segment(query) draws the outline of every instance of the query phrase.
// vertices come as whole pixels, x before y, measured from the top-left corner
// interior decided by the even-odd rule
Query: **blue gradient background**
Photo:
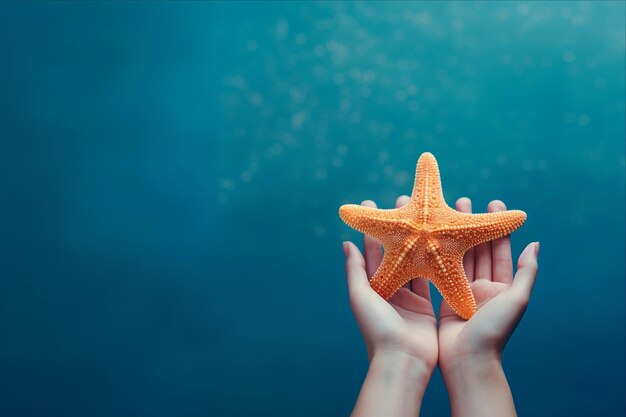
[[[528,312],[505,351],[505,367],[521,416],[618,416],[624,414],[624,107],[624,2],[556,2],[418,3],[60,3],[0,3],[0,124],[2,180],[0,322],[0,415],[5,416],[340,416],[349,414],[367,368],[365,349],[348,307],[340,241],[360,238],[336,216],[340,204],[374,198],[383,207],[391,207],[397,195],[410,192],[415,164],[420,153],[431,150],[439,160],[447,203],[468,195],[481,210],[495,197],[529,214],[526,224],[512,236],[515,258],[528,241],[541,240],[540,274]],[[448,395],[437,371],[425,395],[422,416],[449,416]]]

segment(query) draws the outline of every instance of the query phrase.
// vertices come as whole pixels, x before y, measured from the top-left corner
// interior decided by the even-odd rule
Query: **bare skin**
[[[456,315],[445,302],[440,306],[439,329],[431,300],[429,283],[423,278],[415,278],[387,301],[380,297],[369,285],[369,280],[382,261],[382,246],[376,239],[364,235],[364,257],[353,243],[345,241],[346,269],[351,307],[364,338],[370,361],[370,367],[352,414],[354,416],[418,416],[426,386],[435,367],[439,365],[448,389],[453,417],[486,416],[515,416],[515,407],[501,364],[502,350],[525,311],[536,276],[538,243],[530,243],[519,257],[517,274],[513,277],[510,241],[508,236],[480,245],[465,254],[464,266],[478,304],[479,309],[468,322]],[[457,211],[471,212],[471,200],[462,197],[456,204]],[[504,202],[492,201],[487,208],[491,212],[505,210]],[[408,195],[397,198],[396,208],[408,203]],[[363,201],[363,205],[376,207],[373,201]]]

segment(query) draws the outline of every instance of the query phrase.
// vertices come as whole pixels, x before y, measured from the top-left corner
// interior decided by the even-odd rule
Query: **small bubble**
[[[585,114],[581,114],[578,118],[578,124],[581,126],[587,126],[590,122],[590,118],[589,116]]]
[[[563,61],[567,63],[571,63],[575,61],[576,59],[576,55],[571,51],[567,51],[563,53]]]
[[[250,101],[253,106],[258,107],[262,105],[263,103],[263,99],[262,95],[256,92],[252,92],[250,96]]]
[[[272,145],[265,150],[264,154],[266,158],[271,158],[275,156],[280,155],[283,151],[283,147],[284,146],[279,143],[273,143]]]
[[[350,109],[351,105],[351,101],[345,98],[341,100],[340,104],[340,108],[342,111],[346,111]]]
[[[217,196],[217,200],[219,204],[223,205],[227,203],[229,199],[228,195],[222,192],[219,192]]]
[[[567,19],[572,15],[572,13],[571,9],[567,7],[563,7],[562,9],[561,7],[560,13],[561,17]]]
[[[503,21],[505,21],[509,19],[510,15],[509,11],[505,9],[500,9],[496,14],[496,19]]]
[[[579,213],[573,212],[572,214],[571,212],[570,219],[571,223],[576,224],[574,225],[579,225],[583,223],[583,216]]]
[[[565,114],[564,119],[567,123],[574,123],[576,120],[576,114],[571,112],[569,112]]]
[[[333,167],[337,168],[341,168],[343,165],[343,160],[341,157],[337,156],[336,156],[332,159],[332,163]]]
[[[402,186],[407,184],[410,179],[410,175],[409,172],[405,171],[401,171],[401,172],[396,173],[393,180],[395,185],[398,186]]]
[[[395,94],[395,99],[398,101],[403,101],[406,99],[407,95],[407,93],[406,92],[401,90],[397,90]]]
[[[375,72],[370,70],[367,70],[363,75],[363,80],[366,82],[371,82],[375,80],[376,76]]]
[[[432,17],[430,13],[428,12],[419,12],[415,17],[414,21],[419,25],[424,25],[422,26],[430,25],[432,22]]]
[[[314,48],[314,54],[318,57],[320,57],[324,55],[326,51],[325,50],[324,46],[320,45],[316,45]]]
[[[371,183],[376,183],[378,182],[380,178],[378,173],[374,172],[373,172],[368,175],[368,181]]]
[[[303,101],[304,97],[304,95],[302,91],[298,88],[294,86],[290,88],[289,93],[292,98],[293,99],[298,102],[299,102]]]
[[[229,191],[231,191],[235,189],[236,185],[234,181],[230,179],[226,178],[220,178],[218,181],[218,186],[223,189]]]
[[[232,86],[242,89],[246,87],[247,84],[246,79],[239,75],[235,75],[237,76],[230,77],[230,82]]]
[[[338,146],[337,144],[336,150],[339,155],[344,155],[347,153],[348,149],[348,147],[344,144],[339,144]]]
[[[333,81],[337,84],[343,84],[345,81],[345,77],[344,75],[340,73],[336,73],[333,78]]]
[[[327,70],[325,67],[320,65],[316,65],[313,69],[312,71],[314,76],[320,78],[325,78],[327,74]]]
[[[301,128],[306,119],[306,115],[304,111],[299,111],[301,112],[295,113],[292,117],[291,124],[293,129],[298,130]]]
[[[585,21],[585,20],[584,16],[580,15],[576,15],[572,17],[571,22],[573,26],[580,26],[584,25]]]
[[[517,11],[519,14],[524,16],[529,14],[530,10],[528,4],[524,3],[520,4],[519,4],[517,8]]]
[[[243,171],[240,176],[242,182],[246,183],[250,182],[252,178],[252,174],[248,171]]]
[[[519,187],[522,188],[526,189],[527,188],[530,186],[530,182],[529,178],[525,177],[521,177],[518,181]]]
[[[575,77],[579,75],[580,74],[580,70],[577,66],[573,65],[572,65],[568,67],[568,74],[573,77]]]
[[[258,46],[258,42],[255,40],[249,40],[247,43],[247,50],[252,52],[257,50]]]
[[[289,29],[289,24],[287,20],[283,19],[279,19],[276,30],[276,34],[277,38],[281,39],[285,37],[288,33]]]
[[[360,122],[361,120],[361,114],[358,112],[352,112],[350,116],[350,122],[354,124],[356,124]]]
[[[317,168],[315,172],[315,177],[320,180],[323,179],[327,178],[327,171],[325,168],[321,167],[319,168]]]
[[[308,38],[307,37],[304,33],[298,33],[295,38],[295,40],[296,44],[301,45],[302,45],[306,43]]]

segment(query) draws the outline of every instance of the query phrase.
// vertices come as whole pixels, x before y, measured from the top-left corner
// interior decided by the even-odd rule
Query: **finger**
[[[523,301],[527,303],[530,297],[536,279],[538,268],[537,259],[540,245],[538,241],[527,245],[519,258],[517,268],[518,266],[511,288],[521,299]]]
[[[364,249],[366,268],[367,275],[370,279],[374,275],[379,266],[382,261],[382,245],[380,241],[373,237],[364,234]],[[370,200],[366,200],[361,203],[362,207],[363,206],[375,208],[377,207],[375,202]]]
[[[428,280],[421,278],[416,278],[410,281],[410,286],[412,291],[418,295],[430,301],[431,301],[430,286]]]
[[[512,258],[511,251],[510,236],[509,235],[496,239],[491,242],[492,252],[492,276],[494,282],[500,282],[509,284],[513,281]],[[506,210],[505,204],[499,200],[494,200],[489,203],[488,208],[488,212],[497,212]]]
[[[475,255],[474,248],[470,248],[465,254],[464,257],[463,262],[465,273],[469,282],[472,282],[474,279],[474,273]],[[456,210],[465,213],[472,213],[472,207],[471,200],[466,197],[461,197],[456,202]]]
[[[359,250],[352,242],[347,241],[343,243],[343,248],[346,259],[346,263],[345,266],[349,292],[352,294],[357,291],[370,288],[367,275],[365,268],[365,261]]]
[[[475,256],[474,279],[476,280],[481,279],[492,280],[492,249],[491,242],[489,241],[476,246],[475,249]]]
[[[405,206],[410,200],[410,197],[406,195],[402,195],[398,197],[396,201],[395,207],[398,208]]]
[[[397,198],[395,205],[396,209],[404,206],[410,201],[410,197],[406,195],[402,195]],[[403,285],[404,288],[411,289],[411,281],[410,281]]]

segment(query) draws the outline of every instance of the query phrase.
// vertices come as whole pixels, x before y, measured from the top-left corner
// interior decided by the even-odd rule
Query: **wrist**
[[[455,361],[455,363],[442,369],[442,375],[448,391],[453,416],[509,417],[516,416],[515,408],[512,395],[502,365],[500,355],[494,355],[486,354],[482,356],[474,356]]]
[[[412,388],[418,392],[424,392],[434,369],[423,360],[419,358],[400,351],[394,351],[380,350],[374,352],[370,362],[370,369],[384,374],[386,379],[400,383]]]
[[[460,355],[445,361],[445,365],[440,364],[440,368],[443,378],[462,382],[469,379],[483,378],[487,378],[497,373],[502,370],[502,364],[501,355],[496,352],[481,352],[483,353],[470,355]]]

